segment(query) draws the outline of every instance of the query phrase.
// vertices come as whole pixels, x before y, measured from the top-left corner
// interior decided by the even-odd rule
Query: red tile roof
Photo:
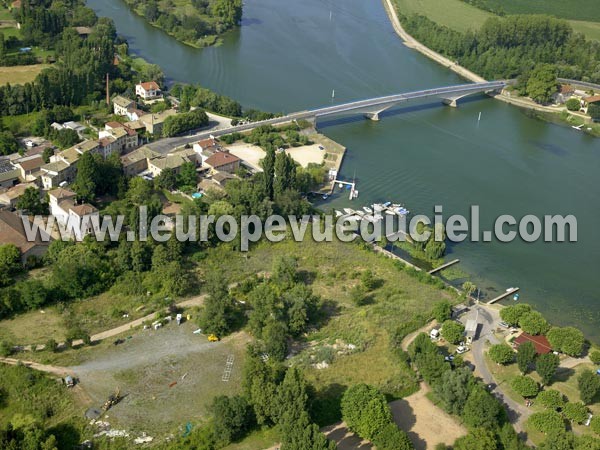
[[[149,81],[151,82],[146,82],[140,83],[141,87],[145,90],[147,91],[152,90],[160,90],[160,88],[158,84],[154,81]]]
[[[216,168],[220,167],[240,161],[240,159],[234,155],[227,152],[218,152],[211,156],[205,161],[206,165]]]
[[[592,96],[584,98],[584,101],[588,103],[594,103],[600,101],[600,95],[596,95]]]
[[[542,335],[534,336],[524,332],[514,340],[514,344],[517,349],[521,344],[527,342],[531,342],[534,346],[538,354],[546,354],[551,352],[552,348],[549,342],[545,336]]]

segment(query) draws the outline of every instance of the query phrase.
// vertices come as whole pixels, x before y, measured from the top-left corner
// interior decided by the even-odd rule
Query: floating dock
[[[491,300],[486,303],[488,304],[493,304],[517,292],[521,289],[517,287],[515,288],[511,288],[504,293]]]
[[[451,266],[460,262],[459,258],[454,260],[440,266],[431,270],[428,272],[430,275],[434,274]]]

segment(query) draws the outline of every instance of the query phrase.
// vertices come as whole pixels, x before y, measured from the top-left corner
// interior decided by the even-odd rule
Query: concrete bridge
[[[216,137],[236,132],[247,131],[263,125],[276,125],[299,120],[307,120],[315,122],[320,118],[356,114],[361,114],[372,120],[379,120],[379,115],[383,112],[398,105],[411,100],[438,98],[445,104],[456,107],[459,99],[474,94],[499,92],[508,84],[504,81],[494,81],[490,82],[473,83],[423,90],[356,101],[315,109],[293,113],[283,116],[256,122],[224,128],[217,130],[201,132],[196,135],[162,140],[150,145],[157,150],[162,151],[169,147],[170,149],[212,136]]]

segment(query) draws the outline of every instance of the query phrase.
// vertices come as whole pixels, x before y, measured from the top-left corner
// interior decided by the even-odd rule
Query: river
[[[468,212],[471,204],[480,205],[482,229],[490,227],[497,216],[508,213],[518,218],[527,214],[574,214],[578,221],[578,243],[466,243],[450,245],[448,258],[461,258],[460,266],[489,297],[511,286],[521,287],[521,300],[537,306],[553,323],[578,326],[594,341],[600,341],[600,286],[593,281],[599,268],[600,244],[593,232],[600,219],[600,212],[594,205],[599,197],[600,141],[572,129],[532,119],[516,107],[482,97],[461,102],[456,110],[436,103],[409,105],[377,122],[354,120],[324,124],[320,131],[349,148],[341,173],[348,179],[356,175],[361,198],[353,206],[388,200],[404,202],[411,211],[432,215],[434,205],[443,205],[445,215]],[[169,79],[199,84],[239,100],[243,105],[279,112],[290,112],[344,101],[460,83],[458,76],[402,45],[391,26],[380,0],[305,0],[300,4],[287,0],[246,0],[242,28],[225,36],[222,46],[199,50],[185,46],[130,12],[121,0],[87,0],[99,14],[114,19],[118,32],[128,38],[132,51],[161,66]],[[325,208],[352,206],[345,194],[331,198]]]

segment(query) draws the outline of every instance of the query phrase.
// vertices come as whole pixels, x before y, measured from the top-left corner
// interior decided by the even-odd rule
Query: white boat
[[[378,212],[383,210],[386,208],[381,204],[375,204],[373,209],[374,209],[375,212]]]
[[[385,210],[385,213],[389,215],[395,215],[397,214],[393,211],[389,209]]]
[[[373,213],[373,210],[369,207],[365,206],[364,208],[363,206],[363,210],[368,213],[371,214]]]
[[[374,216],[375,221],[379,221],[383,219],[383,216],[381,214],[377,213]]]
[[[369,222],[370,222],[374,223],[375,221],[374,217],[372,215],[368,214],[364,215],[363,218]]]
[[[356,189],[353,194],[353,198],[358,198],[359,194],[359,193]]]
[[[363,217],[366,213],[362,211],[355,211],[356,215],[361,216],[359,217]]]
[[[341,211],[337,210],[335,210],[335,213],[336,217],[340,217],[344,214]]]
[[[350,221],[354,221],[359,222],[363,219],[360,216],[356,215],[351,215],[345,218],[347,219],[344,220]]]
[[[353,209],[349,208],[343,208],[343,211],[347,214],[353,214],[356,212]]]
[[[342,183],[338,183],[338,186],[340,189],[343,188],[343,184]]]

